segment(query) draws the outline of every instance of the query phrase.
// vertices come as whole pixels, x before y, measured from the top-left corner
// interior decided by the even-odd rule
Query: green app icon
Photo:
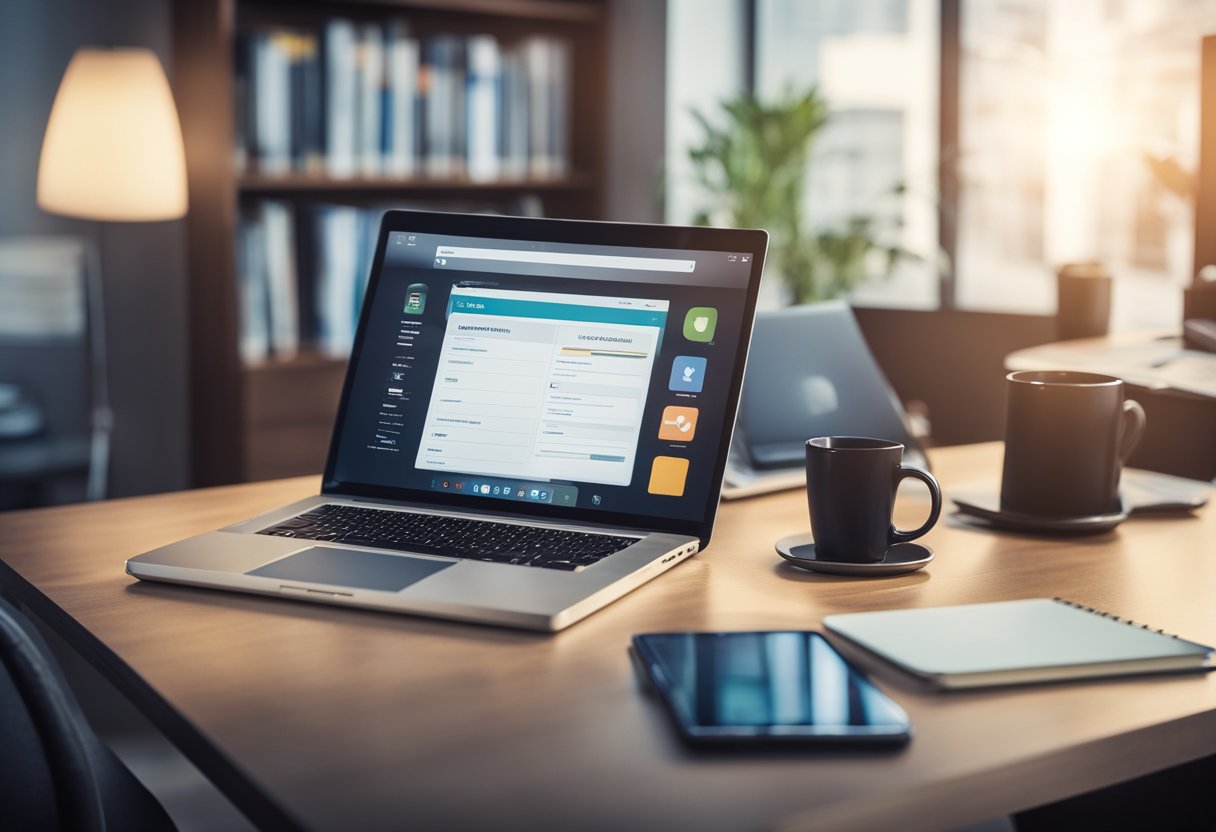
[[[714,338],[718,313],[716,308],[710,307],[694,307],[687,313],[684,324],[683,335],[687,340],[699,342],[709,342]]]
[[[425,311],[426,300],[428,289],[427,285],[422,283],[417,283],[408,285],[403,313],[413,315],[420,315]]]

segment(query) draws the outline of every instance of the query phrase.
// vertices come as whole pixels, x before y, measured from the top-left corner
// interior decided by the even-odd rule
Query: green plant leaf
[[[804,189],[814,141],[829,119],[828,107],[816,87],[799,90],[788,88],[770,102],[745,94],[720,102],[712,117],[694,108],[690,111],[702,134],[702,142],[687,151],[696,180],[709,196],[709,204],[695,214],[694,223],[707,225],[712,217],[723,217],[737,227],[762,227],[770,232],[770,265],[777,270],[793,302],[806,302],[842,295],[867,277],[869,260],[881,259],[888,273],[911,253],[881,240],[887,227],[898,230],[901,217],[880,221],[878,216],[852,216],[840,228],[807,230],[803,217]],[[899,196],[908,190],[903,182],[894,184],[890,193]]]

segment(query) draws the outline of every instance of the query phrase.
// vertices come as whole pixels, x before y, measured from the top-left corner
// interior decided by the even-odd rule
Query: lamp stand
[[[89,343],[89,360],[91,411],[91,431],[90,454],[86,491],[87,500],[102,500],[107,494],[111,434],[113,426],[113,414],[110,404],[109,394],[101,251],[104,241],[106,223],[99,223],[96,240],[90,235],[85,244],[85,270],[86,308]]]

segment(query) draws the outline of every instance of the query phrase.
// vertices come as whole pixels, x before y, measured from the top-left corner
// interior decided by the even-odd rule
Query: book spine
[[[426,169],[428,174],[435,177],[449,177],[453,171],[451,149],[453,144],[452,131],[452,61],[453,53],[450,36],[437,36],[425,40],[424,51],[427,68],[426,113],[427,140],[426,145]]]
[[[405,32],[403,26],[395,26],[391,32],[388,53],[387,71],[392,113],[388,158],[386,168],[389,173],[400,176],[412,175],[415,171],[416,157],[416,102],[418,91],[418,43]]]
[[[258,142],[256,153],[259,171],[273,175],[287,173],[291,165],[290,127],[291,123],[290,36],[282,32],[255,34],[253,73],[256,105],[256,133]]]
[[[468,73],[466,39],[454,37],[450,41],[450,91],[449,110],[451,121],[451,130],[447,152],[451,176],[460,176],[466,173],[467,137],[467,99]]]
[[[354,24],[345,20],[333,20],[326,24],[323,37],[324,55],[326,169],[330,176],[343,178],[352,176],[356,170],[355,147],[356,123],[356,84],[357,62]]]
[[[269,287],[269,312],[271,348],[277,357],[292,357],[299,351],[299,323],[294,224],[291,208],[285,203],[267,200],[262,206],[265,239],[267,283]]]
[[[550,52],[551,92],[550,135],[551,173],[556,176],[568,175],[570,168],[569,140],[570,132],[570,90],[572,86],[570,48],[567,42],[552,39],[549,43]]]
[[[239,351],[244,362],[254,362],[265,358],[270,352],[269,314],[268,299],[269,290],[266,272],[266,244],[264,230],[259,216],[245,215],[238,222],[236,247],[239,324],[240,328]]]
[[[504,152],[503,175],[513,178],[521,178],[527,175],[529,159],[529,87],[521,50],[517,48],[504,58],[503,67],[504,106],[503,111]]]
[[[540,37],[532,37],[524,43],[524,58],[528,87],[528,110],[529,116],[528,139],[528,173],[540,178],[547,178],[551,173],[550,126],[552,117],[550,87],[551,83],[548,41]]]
[[[359,93],[359,120],[358,124],[360,171],[364,176],[374,177],[382,173],[381,132],[381,106],[383,97],[384,73],[383,34],[378,24],[365,24],[362,28],[359,41],[360,88]]]
[[[468,45],[467,116],[467,172],[472,181],[491,181],[498,178],[501,157],[500,144],[499,115],[501,80],[500,55],[497,41],[487,35],[471,38]]]
[[[354,303],[357,296],[358,274],[358,209],[350,206],[328,205],[320,209],[315,220],[316,267],[318,271],[315,282],[316,327],[315,342],[321,352],[331,357],[342,358],[348,356],[352,345],[357,314]]]
[[[238,31],[234,44],[234,137],[233,160],[234,169],[239,176],[243,174],[249,169],[249,158],[255,147],[254,132],[255,121],[252,115],[255,111],[255,103],[252,90],[253,36],[248,31]]]
[[[301,35],[301,117],[299,121],[302,134],[300,141],[302,156],[300,167],[306,174],[320,173],[324,165],[324,83],[318,38],[314,31]]]

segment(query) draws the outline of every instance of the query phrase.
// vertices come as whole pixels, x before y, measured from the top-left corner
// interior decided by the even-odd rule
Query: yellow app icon
[[[652,470],[648,487],[648,493],[671,496],[683,496],[689,463],[689,459],[663,456],[657,456],[653,461]]]
[[[674,406],[669,406],[664,408],[662,415],[658,438],[667,441],[687,442],[693,440],[699,411],[697,408]]]

